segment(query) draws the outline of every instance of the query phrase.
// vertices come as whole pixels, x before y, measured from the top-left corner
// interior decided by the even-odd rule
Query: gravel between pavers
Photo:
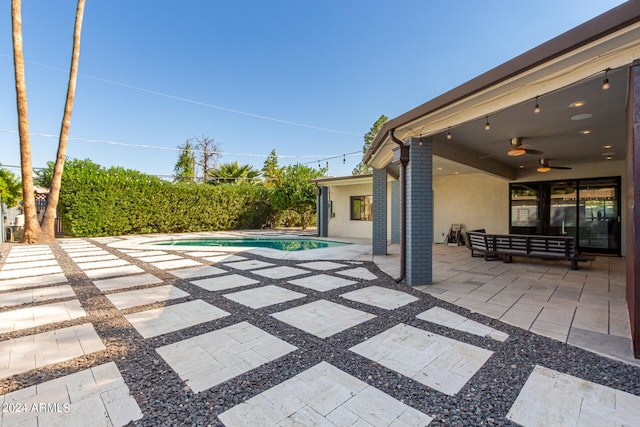
[[[118,256],[190,294],[184,298],[118,311],[76,265],[57,242],[49,245],[87,314],[85,318],[0,335],[0,341],[85,323],[90,320],[106,346],[105,350],[4,379],[0,386],[2,394],[111,361],[115,362],[145,417],[132,424],[142,426],[163,425],[222,425],[216,416],[236,405],[294,376],[320,362],[325,361],[433,418],[431,425],[515,425],[505,417],[535,365],[539,365],[640,396],[640,369],[500,322],[448,303],[403,285],[398,285],[372,262],[358,262],[379,278],[368,281],[353,279],[356,284],[325,292],[319,292],[285,283],[300,277],[274,280],[243,271],[236,273],[256,278],[262,283],[242,288],[274,285],[304,293],[307,297],[254,310],[231,301],[221,296],[236,290],[209,292],[93,239],[85,240]],[[493,355],[455,396],[448,396],[349,351],[351,347],[400,323],[403,323],[493,351]],[[156,348],[228,326],[245,321],[295,346],[298,350],[198,394],[193,393],[156,352]],[[201,299],[232,314],[226,317],[153,338],[143,339],[125,318],[126,314],[196,299]],[[373,319],[325,339],[319,338],[276,320],[270,314],[315,301],[320,298],[376,315]],[[465,333],[417,319],[416,315],[434,306],[442,307],[509,334],[509,338],[502,342]],[[372,285],[401,290],[419,298],[417,302],[389,311],[341,298],[341,294]],[[244,257],[266,261],[279,265],[296,266],[304,261],[275,260],[242,252]],[[11,246],[7,243],[0,245],[1,267]],[[308,274],[324,274],[342,277],[331,270]],[[210,264],[206,261],[180,253],[184,257]]]

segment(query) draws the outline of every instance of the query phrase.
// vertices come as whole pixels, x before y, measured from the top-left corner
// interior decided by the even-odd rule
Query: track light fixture
[[[536,96],[535,106],[534,109],[534,113],[536,114],[540,113],[541,110],[539,105],[538,100],[539,96]]]
[[[491,128],[490,124],[488,120],[488,116],[486,116],[486,123],[484,129],[488,131],[488,130],[492,129]]]
[[[451,132],[450,131],[450,127],[448,128],[447,137],[446,135],[447,140],[451,140],[452,138]]]
[[[606,69],[605,72],[605,77],[603,81],[602,88],[604,90],[608,90],[610,87],[610,85],[608,77],[608,73],[609,69]]]

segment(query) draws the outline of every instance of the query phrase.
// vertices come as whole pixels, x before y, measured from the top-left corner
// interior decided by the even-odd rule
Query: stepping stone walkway
[[[244,426],[324,425],[421,426],[433,423],[457,425],[634,425],[640,417],[640,370],[476,314],[396,283],[368,261],[313,259],[310,253],[299,259],[270,259],[250,252],[196,251],[120,248],[138,238],[102,238],[98,239],[65,239],[51,245],[0,245],[0,393],[0,427],[19,425],[211,425]],[[555,315],[550,309],[541,321]]]

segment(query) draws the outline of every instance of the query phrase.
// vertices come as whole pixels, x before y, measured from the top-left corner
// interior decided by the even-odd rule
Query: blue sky
[[[214,0],[165,1],[87,0],[82,37],[79,75],[67,155],[79,159],[88,158],[104,166],[123,166],[156,175],[171,175],[177,158],[176,147],[188,139],[204,135],[214,139],[223,153],[220,162],[250,163],[260,170],[267,154],[275,148],[282,164],[301,162],[315,167],[328,156],[330,175],[349,175],[362,155],[342,155],[361,151],[364,135],[381,114],[394,117],[614,7],[622,1],[546,0],[530,1],[325,0],[218,1]],[[24,45],[31,134],[58,135],[66,93],[75,7],[75,1],[27,0],[23,2]],[[0,164],[20,165],[12,54],[10,9],[7,0],[0,25]],[[32,135],[33,167],[40,167],[56,157],[57,137]],[[165,149],[136,147],[130,145],[154,146]]]

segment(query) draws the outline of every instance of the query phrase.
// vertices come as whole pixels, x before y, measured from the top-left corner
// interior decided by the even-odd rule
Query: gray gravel
[[[162,303],[118,311],[55,242],[51,248],[89,317],[0,335],[0,341],[91,321],[107,348],[102,351],[3,380],[0,389],[2,394],[111,361],[115,362],[145,416],[133,425],[221,425],[216,416],[234,406],[284,381],[324,360],[433,418],[432,425],[515,425],[504,417],[536,364],[640,396],[640,369],[519,329],[448,303],[402,285],[397,285],[373,263],[363,261],[362,265],[378,276],[377,280],[359,282],[353,285],[322,293],[304,288],[305,298],[254,310],[221,297],[227,291],[209,292],[94,240],[88,241],[142,268],[146,271],[189,293],[189,297],[173,300],[169,304],[200,299],[233,314],[227,317],[150,339],[143,339],[123,316],[130,313],[166,305]],[[443,394],[349,351],[350,347],[399,323],[403,323],[493,351],[493,355],[476,375],[453,397]],[[154,350],[158,347],[241,322],[246,321],[296,346],[298,350],[203,392],[194,394]],[[270,314],[314,301],[324,299],[374,314],[376,318],[325,339],[318,338],[274,319]],[[465,333],[417,319],[416,315],[434,306],[442,307],[509,334],[509,340],[502,342]],[[419,297],[418,301],[391,312],[340,298],[343,293],[371,285],[397,289]],[[286,283],[287,279],[277,280],[254,276],[262,282],[259,286],[273,284],[300,292],[301,288]],[[263,260],[280,265],[292,265],[300,263],[269,259],[244,253],[245,257]],[[2,244],[0,253],[6,256],[11,245]],[[251,277],[251,271],[236,272]],[[322,273],[332,275],[333,271]]]

